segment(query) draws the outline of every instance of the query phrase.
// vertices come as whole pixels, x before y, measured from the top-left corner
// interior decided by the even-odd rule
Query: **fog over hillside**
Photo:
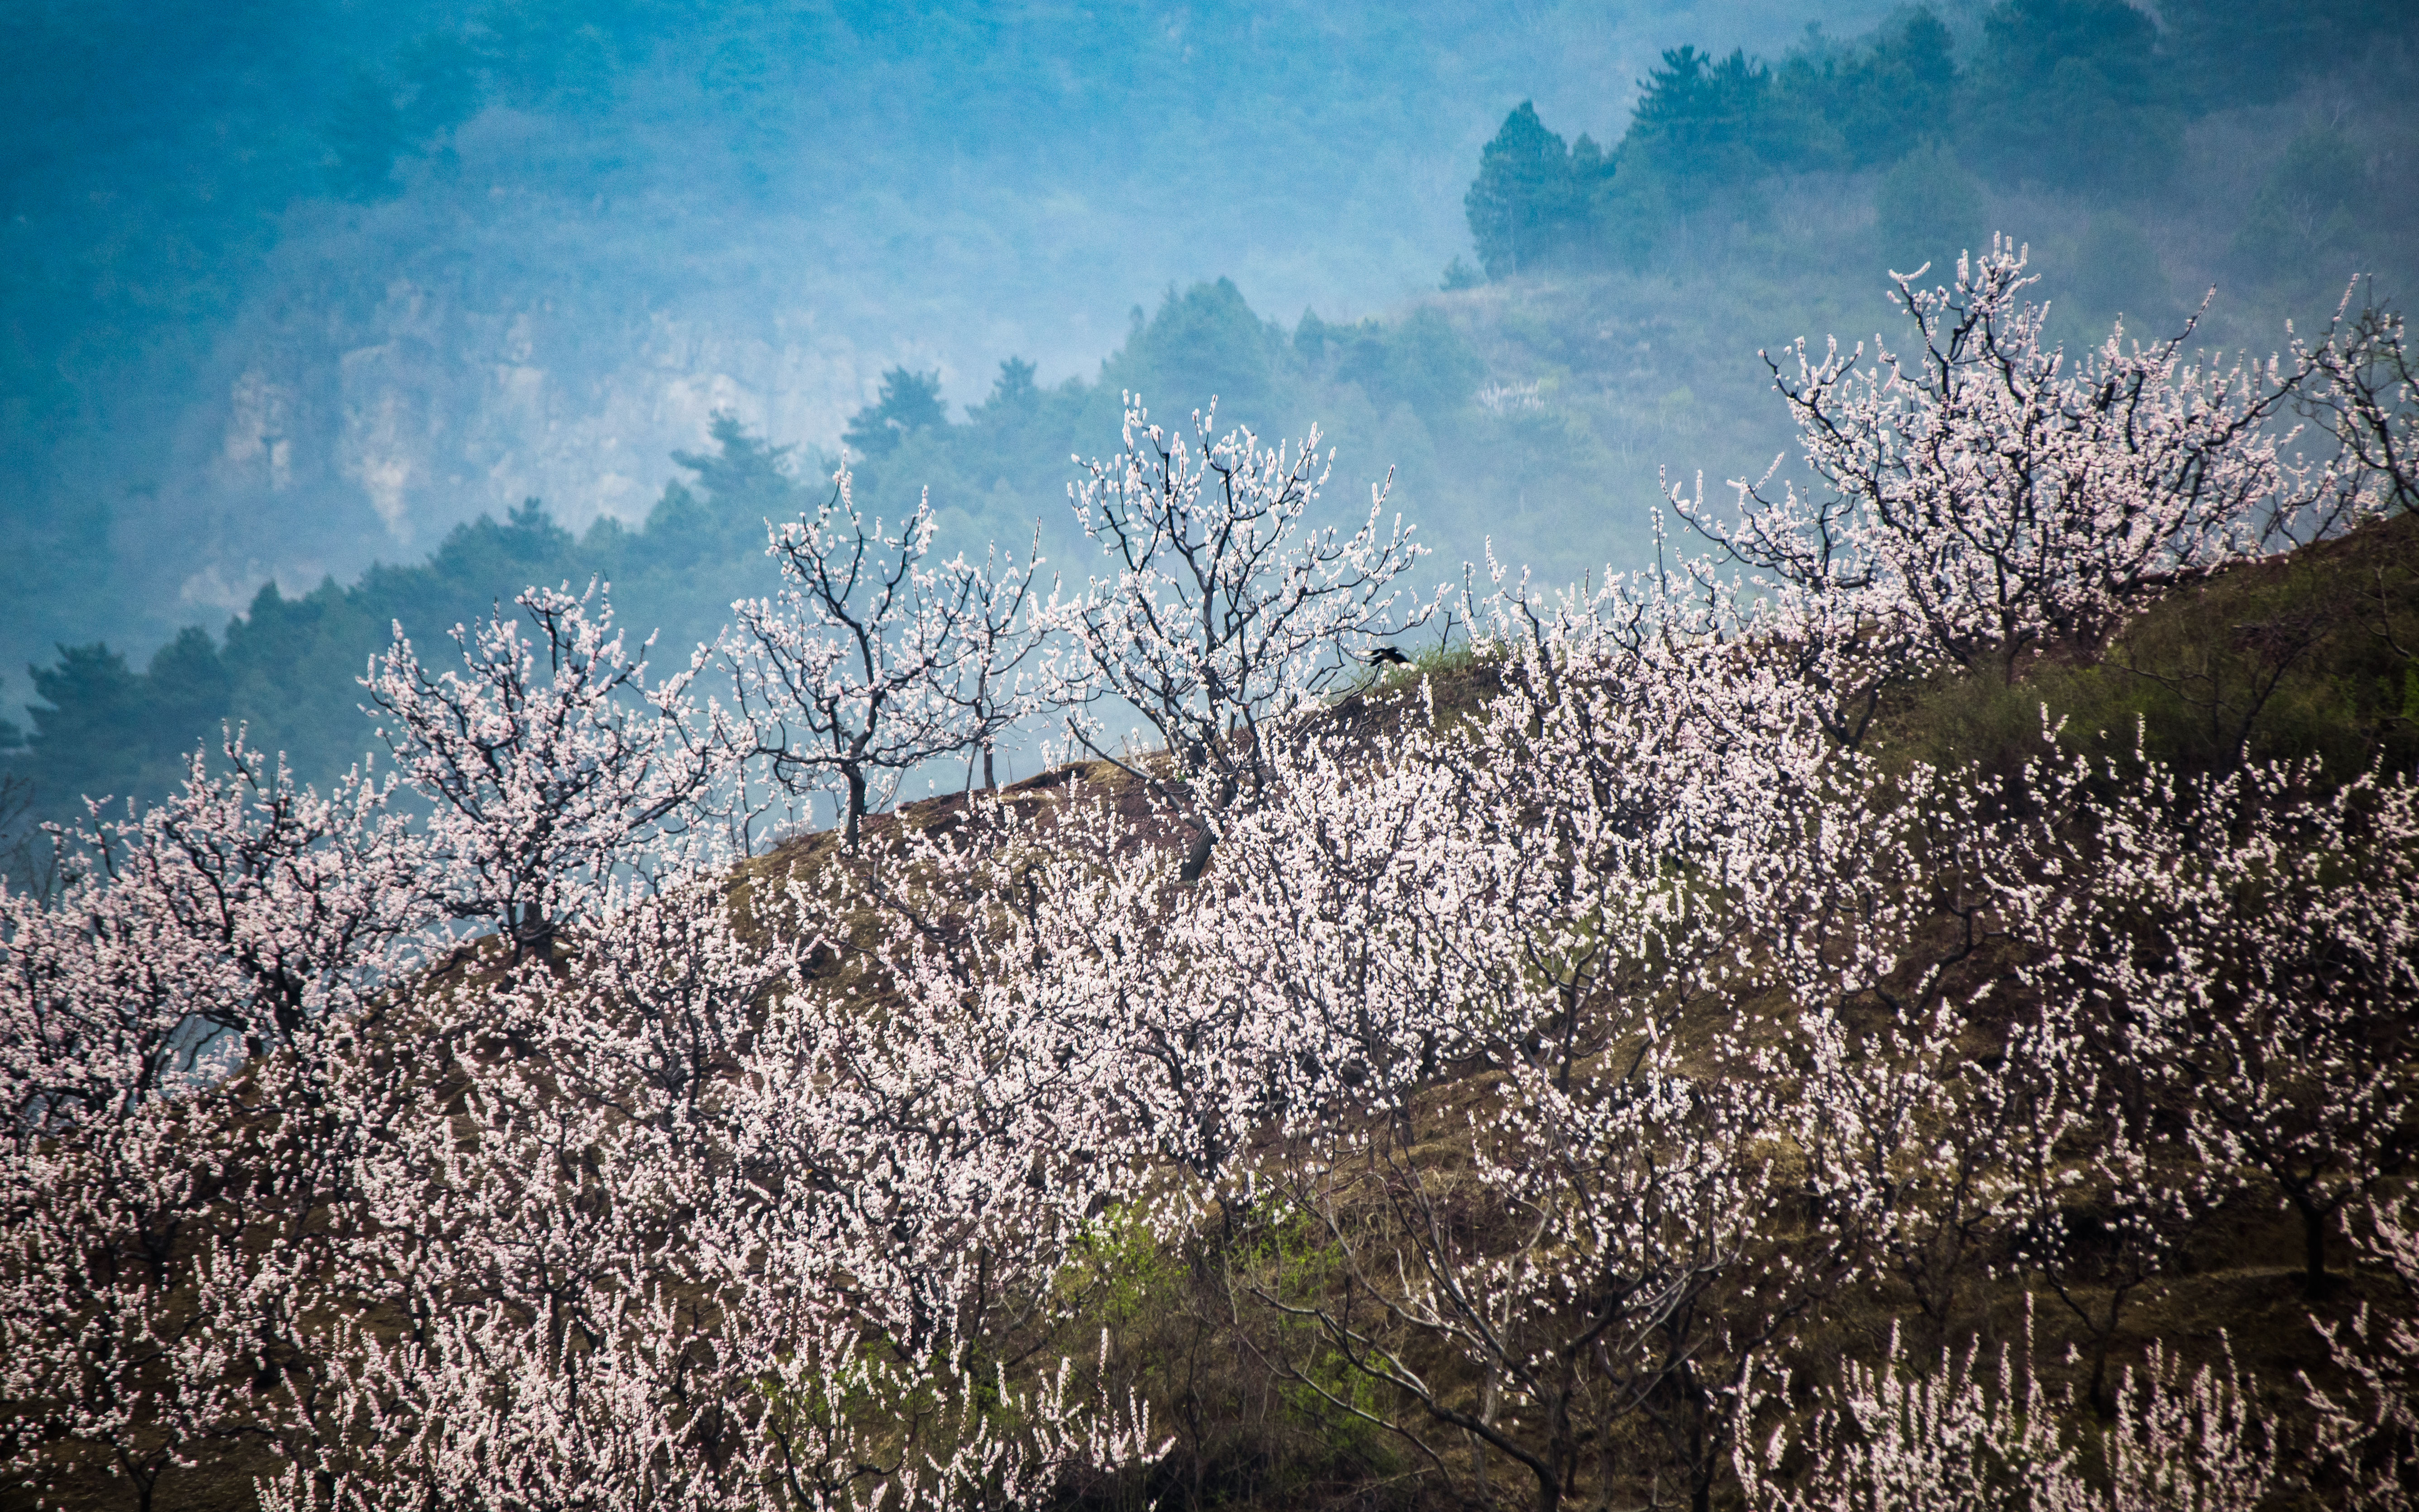
[[[929,487],[946,553],[1039,541],[1055,573],[1081,582],[1094,555],[1063,505],[1071,456],[1113,451],[1125,391],[1173,421],[1217,394],[1220,421],[1295,438],[1316,422],[1337,452],[1329,507],[1357,512],[1384,477],[1446,579],[1488,556],[1551,584],[1646,560],[1660,490],[1795,466],[1791,421],[1758,351],[1903,337],[1888,270],[1942,278],[1998,233],[2026,245],[2056,338],[2076,352],[2111,332],[2263,354],[2324,322],[2357,272],[2391,305],[2419,278],[2419,26],[2392,0],[2312,8],[2278,0],[1964,0],[1918,7],[1751,0],[1481,7],[708,4],[701,0],[247,0],[235,4],[98,0],[0,5],[0,762],[64,813],[85,794],[163,792],[199,737],[236,722],[326,778],[364,748],[356,677],[395,621],[424,640],[530,583],[610,579],[624,623],[679,653],[772,582],[762,521],[812,506],[845,441],[861,501],[895,519]]]
[[[291,589],[426,552],[451,525],[537,495],[566,523],[642,517],[720,408],[775,440],[829,447],[888,365],[939,370],[949,401],[978,401],[1001,358],[1034,359],[1044,382],[1091,374],[1169,286],[1230,275],[1262,316],[1362,315],[1425,288],[1468,239],[1460,202],[1480,147],[1516,101],[1615,134],[1640,77],[1676,36],[1777,48],[1806,23],[1802,4],[1071,7],[355,5],[285,0],[245,7],[18,7],[9,54],[33,89],[10,174],[20,373],[36,371],[7,415],[12,515],[59,537],[56,566],[90,574],[106,549],[113,592],[68,596],[29,582],[0,630],[0,664],[14,669],[57,641],[102,635],[140,652],[180,622],[213,621],[272,576]],[[1829,7],[1833,27],[1863,25],[1883,5]]]

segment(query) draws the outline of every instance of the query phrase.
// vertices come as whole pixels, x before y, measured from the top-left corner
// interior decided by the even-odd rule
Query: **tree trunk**
[[[1210,827],[1205,823],[1198,827],[1186,860],[1179,874],[1179,881],[1189,884],[1196,881],[1206,872],[1214,841]]]
[[[2092,1372],[2088,1392],[2088,1401],[2103,1422],[2114,1422],[2118,1416],[2117,1404],[2107,1389],[2107,1368],[2112,1341],[2120,1319],[2121,1310],[2133,1286],[2129,1284],[2112,1284],[2105,1326],[2095,1329]]]
[[[862,768],[852,766],[847,769],[847,809],[843,828],[843,841],[846,848],[853,851],[856,846],[866,808],[867,782]]]
[[[553,923],[543,912],[539,904],[532,901],[507,911],[506,919],[515,960],[519,961],[534,953],[542,959],[550,958],[550,946],[554,932]]]
[[[1558,1472],[1549,1469],[1536,1471],[1535,1475],[1538,1485],[1538,1490],[1534,1504],[1534,1512],[1557,1512],[1562,1496],[1562,1476]]]

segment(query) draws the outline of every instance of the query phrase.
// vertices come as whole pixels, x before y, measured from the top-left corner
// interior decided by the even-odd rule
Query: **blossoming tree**
[[[979,751],[988,770],[993,744],[1040,704],[1019,672],[1040,640],[1032,617],[1032,579],[1040,560],[932,561],[937,523],[927,499],[892,532],[856,509],[846,471],[836,476],[834,495],[815,515],[772,529],[770,548],[788,584],[778,596],[735,603],[738,624],[723,643],[735,668],[736,698],[752,733],[752,753],[769,763],[774,780],[794,794],[838,784],[840,823],[848,847],[855,849],[875,784],[944,756]]]

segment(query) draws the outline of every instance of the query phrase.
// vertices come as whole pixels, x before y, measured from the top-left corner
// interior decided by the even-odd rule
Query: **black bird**
[[[1397,649],[1391,646],[1379,646],[1366,654],[1366,663],[1374,668],[1392,665],[1408,666],[1412,664],[1410,658]]]

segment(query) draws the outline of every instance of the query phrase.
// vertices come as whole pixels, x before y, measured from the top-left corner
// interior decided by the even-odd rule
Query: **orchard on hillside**
[[[768,538],[791,585],[670,678],[650,681],[594,601],[543,588],[458,635],[462,670],[434,671],[400,636],[365,679],[398,769],[314,795],[232,735],[170,804],[56,832],[56,886],[0,898],[0,1068],[13,1117],[0,1184],[0,1421],[12,1500],[165,1509],[237,1484],[270,1509],[932,1508],[1238,1502],[1815,1508],[2409,1506],[2413,1485],[2411,1100],[2419,1079],[2419,788],[2400,766],[2336,767],[2242,738],[2190,766],[2163,754],[2156,728],[2072,729],[2042,707],[2052,671],[2092,668],[2151,619],[2301,558],[2371,576],[2342,621],[2410,667],[2412,396],[2400,321],[2371,307],[2267,362],[2226,366],[2117,335],[2080,360],[2045,347],[2022,253],[2000,244],[1939,290],[1900,284],[1923,356],[1805,357],[1780,382],[1803,428],[1809,485],[1674,497],[1710,552],[1555,595],[1495,567],[1455,600],[1411,600],[1408,529],[1318,527],[1319,452],[1128,414],[1122,448],[1072,489],[1106,569],[1044,594],[1029,563],[934,561],[932,519],[867,523],[848,490]],[[1002,790],[970,774],[1009,724],[1043,717],[1090,759]],[[766,791],[835,794],[839,829],[748,855]],[[1370,652],[1442,615],[1469,639],[1381,684]],[[884,812],[886,780],[964,758],[965,794]],[[2156,1334],[2190,1298],[2246,1332]]]

